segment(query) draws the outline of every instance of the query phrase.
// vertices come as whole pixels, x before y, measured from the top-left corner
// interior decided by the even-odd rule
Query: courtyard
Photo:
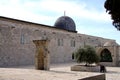
[[[51,64],[51,66],[50,71],[39,70],[35,70],[34,67],[35,66],[19,66],[18,68],[18,66],[10,68],[0,68],[0,80],[76,80],[87,77],[91,76],[100,75],[98,74],[102,74],[104,73],[96,72],[86,72],[74,71],[70,71],[70,66],[74,65],[75,64],[77,63],[62,63],[60,64]],[[118,67],[107,67],[107,73],[105,73],[106,77],[106,80],[119,80],[120,78],[120,68]]]

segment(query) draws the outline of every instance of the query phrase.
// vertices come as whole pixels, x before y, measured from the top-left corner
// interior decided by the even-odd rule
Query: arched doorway
[[[36,69],[41,70],[49,70],[50,60],[49,58],[50,54],[49,56],[48,45],[48,41],[46,40],[33,40],[34,44],[36,45],[36,49],[35,60],[35,65]]]
[[[106,48],[102,50],[100,54],[100,62],[112,62],[113,60],[111,54],[111,52],[107,49]]]

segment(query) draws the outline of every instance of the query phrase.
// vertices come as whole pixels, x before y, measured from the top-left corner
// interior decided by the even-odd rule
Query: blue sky
[[[120,38],[119,40],[120,35],[120,31],[117,31],[116,28],[115,29],[113,25],[112,27],[112,21],[110,17],[111,16],[107,14],[104,8],[104,4],[105,0],[1,0],[0,3],[0,16],[3,16],[18,19],[32,22],[49,25],[53,26],[57,18],[64,15],[64,11],[66,11],[66,15],[70,17],[75,21],[76,25],[76,26],[78,33],[86,34],[106,38],[115,39],[120,45]]]

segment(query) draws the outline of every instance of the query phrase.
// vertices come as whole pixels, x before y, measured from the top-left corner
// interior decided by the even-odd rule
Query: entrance
[[[49,58],[50,54],[49,56],[48,45],[48,41],[46,40],[33,40],[33,42],[36,46],[35,60],[35,68],[39,70],[49,70],[49,66],[50,60],[49,62],[50,59]]]
[[[107,49],[103,49],[101,52],[100,56],[101,58],[100,62],[112,62],[113,60],[112,59],[111,52]]]

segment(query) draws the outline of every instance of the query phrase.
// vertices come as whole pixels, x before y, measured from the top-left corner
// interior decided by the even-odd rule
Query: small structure
[[[100,66],[89,66],[79,65],[75,65],[71,67],[71,71],[79,71],[92,72],[100,72]]]
[[[81,79],[78,80],[106,80],[106,78],[105,74],[102,74],[100,75],[88,77]]]
[[[36,50],[35,59],[35,65],[36,69],[41,70],[49,70],[49,64],[50,63],[49,59],[50,61],[49,56],[49,52],[47,46],[48,48],[48,41],[46,40],[33,40],[33,41],[36,46]]]
[[[119,57],[118,59],[119,55],[119,45],[113,41],[114,42],[110,41],[107,41],[106,44],[105,42],[103,46],[97,46],[96,49],[97,54],[101,57],[100,64],[106,66],[119,66]]]

